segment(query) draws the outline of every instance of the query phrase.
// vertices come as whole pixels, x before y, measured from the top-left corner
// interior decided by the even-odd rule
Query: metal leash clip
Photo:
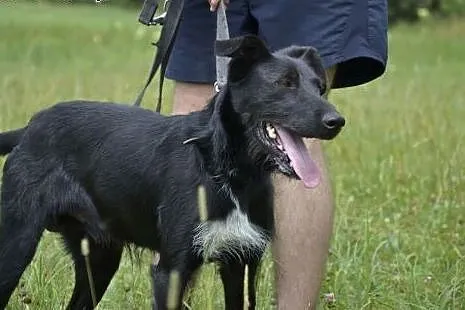
[[[147,26],[159,25],[163,25],[164,23],[169,2],[169,0],[164,0],[163,7],[164,12],[158,15],[155,15],[158,7],[158,1],[162,0],[145,0],[141,11],[139,17],[139,22]]]

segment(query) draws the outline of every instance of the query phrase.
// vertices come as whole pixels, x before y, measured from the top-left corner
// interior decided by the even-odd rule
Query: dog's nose
[[[343,127],[345,124],[345,119],[339,113],[335,112],[331,112],[327,113],[323,116],[322,121],[324,125],[327,129],[337,129]]]

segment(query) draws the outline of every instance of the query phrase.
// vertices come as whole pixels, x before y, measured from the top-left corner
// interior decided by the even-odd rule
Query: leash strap
[[[220,1],[219,6],[217,10],[217,21],[216,40],[224,40],[229,39],[229,31],[226,14],[226,7],[223,1]],[[216,92],[219,92],[222,87],[226,85],[227,79],[228,69],[229,57],[216,56],[216,81],[214,86]]]
[[[146,25],[162,24],[163,25],[158,42],[154,44],[157,48],[151,68],[145,85],[134,102],[134,106],[140,106],[144,95],[159,68],[160,68],[158,98],[155,110],[158,114],[161,110],[164,77],[170,53],[171,53],[178,30],[182,14],[184,4],[184,0],[169,0],[168,8],[165,14],[154,22],[153,17],[158,6],[157,3],[146,0],[143,9],[139,18],[140,22]],[[229,29],[226,14],[226,7],[223,1],[220,1],[217,11],[217,23],[216,40],[222,40],[229,39]],[[229,57],[216,56],[216,74],[215,91],[219,92],[222,87],[227,84],[227,80]]]
[[[144,3],[141,11],[139,15],[139,22],[147,26],[153,25],[154,24],[154,20],[153,20],[156,13],[158,7],[161,0],[144,0]]]
[[[174,44],[175,38],[178,30],[184,4],[184,0],[170,0],[166,14],[162,21],[163,25],[158,42],[154,44],[157,48],[151,69],[145,85],[139,94],[134,104],[136,106],[140,106],[145,92],[150,84],[159,68],[160,68],[159,87],[157,104],[156,105],[156,112],[160,112],[161,108],[162,97],[164,77],[170,53]]]

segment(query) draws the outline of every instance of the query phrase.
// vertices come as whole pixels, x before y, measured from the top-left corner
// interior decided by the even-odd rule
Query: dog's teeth
[[[267,124],[266,128],[268,136],[272,139],[276,139],[277,137],[276,131],[275,131],[274,127],[273,127],[269,124]]]
[[[278,143],[277,145],[278,149],[281,149],[279,150],[284,151],[284,146],[283,148],[282,144]]]

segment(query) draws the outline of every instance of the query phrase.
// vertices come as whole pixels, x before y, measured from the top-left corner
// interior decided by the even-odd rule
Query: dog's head
[[[286,175],[301,179],[307,187],[313,187],[319,184],[319,174],[318,169],[306,150],[302,138],[332,139],[339,133],[346,121],[323,96],[326,91],[326,76],[321,60],[314,48],[303,46],[292,46],[271,54],[262,40],[255,36],[249,35],[216,42],[216,55],[231,57],[229,68],[227,90],[230,94],[233,110],[239,114],[242,122],[249,131],[250,143],[254,144],[255,151],[259,147],[262,157],[272,169],[277,169]]]

